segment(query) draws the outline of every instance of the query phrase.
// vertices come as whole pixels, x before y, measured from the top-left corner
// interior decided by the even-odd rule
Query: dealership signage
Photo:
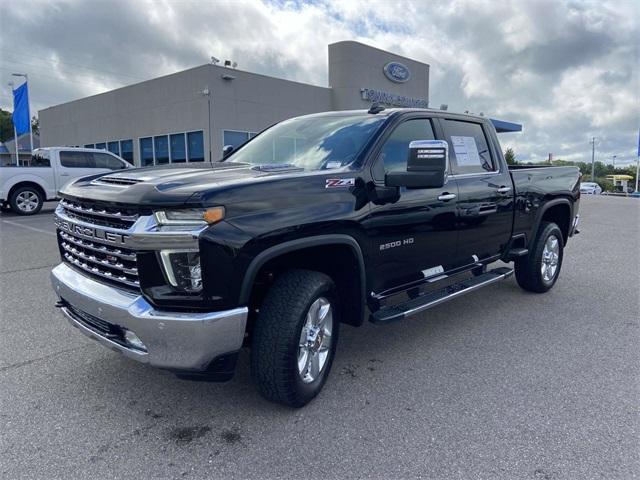
[[[373,89],[367,88],[361,88],[361,96],[363,100],[373,102],[394,106],[405,107],[424,108],[428,108],[428,101],[424,99],[414,98]]]
[[[410,71],[408,67],[401,63],[397,62],[389,62],[383,67],[383,71],[386,77],[393,82],[398,83],[403,83],[407,82],[410,78]]]

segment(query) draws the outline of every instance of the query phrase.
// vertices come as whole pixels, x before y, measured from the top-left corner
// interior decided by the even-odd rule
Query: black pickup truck
[[[59,306],[73,326],[108,347],[138,361],[173,371],[183,379],[224,380],[231,378],[240,348],[250,346],[252,376],[261,394],[270,400],[299,408],[316,396],[327,379],[336,349],[340,323],[359,327],[366,318],[377,325],[396,321],[508,277],[514,271],[518,284],[525,290],[544,293],[557,282],[567,241],[577,230],[580,174],[576,167],[507,168],[493,125],[486,118],[433,110],[372,108],[368,111],[329,112],[290,119],[270,127],[233,152],[227,147],[222,162],[137,169],[82,178],[64,187],[55,215],[61,263],[51,271]],[[486,267],[495,261],[514,262],[514,269],[506,266]]]

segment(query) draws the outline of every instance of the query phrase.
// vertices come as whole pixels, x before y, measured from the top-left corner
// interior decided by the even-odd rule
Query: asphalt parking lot
[[[627,479],[640,477],[640,201],[625,198],[583,197],[581,233],[569,243],[559,283],[548,295],[523,293],[513,278],[427,312],[424,316],[387,326],[343,327],[332,373],[321,395],[304,409],[292,410],[265,402],[251,386],[246,351],[233,380],[225,384],[184,382],[167,373],[137,364],[99,346],[70,327],[55,308],[48,275],[58,259],[50,208],[37,216],[25,218],[3,213],[0,219],[1,284],[0,357],[0,478],[280,478],[573,479]]]

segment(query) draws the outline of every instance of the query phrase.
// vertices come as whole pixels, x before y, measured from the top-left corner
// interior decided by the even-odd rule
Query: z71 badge
[[[350,187],[355,185],[355,178],[337,178],[333,179],[326,179],[325,188],[333,188],[346,187]]]

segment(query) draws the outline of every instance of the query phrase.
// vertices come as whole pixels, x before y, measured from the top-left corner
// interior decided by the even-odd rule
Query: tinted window
[[[158,136],[154,138],[155,160],[155,164],[164,164],[169,163],[169,157],[168,136]]]
[[[406,171],[409,148],[409,142],[416,140],[431,140],[435,139],[432,126],[430,120],[426,119],[409,120],[399,125],[386,140],[382,149],[381,154],[385,171]]]
[[[183,132],[179,134],[174,134],[170,135],[170,154],[172,162],[186,162],[186,153],[185,136]]]
[[[131,164],[135,163],[134,162],[133,153],[133,140],[122,140],[120,143],[120,156],[125,160]]]
[[[453,120],[445,120],[443,123],[445,132],[445,136],[449,144],[451,165],[452,173],[457,174],[476,173],[480,173],[494,170],[494,165],[485,135],[481,125],[476,123]]]
[[[117,141],[111,141],[113,142],[108,142],[107,147],[108,151],[109,151],[117,155],[119,155],[119,142]]]
[[[89,153],[73,151],[60,151],[60,162],[63,167],[72,168],[94,168],[93,154]]]
[[[111,155],[99,153],[93,153],[94,164],[96,168],[103,168],[113,170],[123,169],[123,163],[119,160]]]
[[[223,142],[224,146],[231,145],[235,148],[239,147],[241,145],[246,142],[249,138],[249,133],[241,131],[231,131],[225,130],[223,133]]]
[[[140,144],[140,151],[141,165],[144,166],[153,165],[153,145],[151,136],[146,138],[142,138],[139,140]]]
[[[50,167],[50,155],[48,151],[38,151],[36,150],[31,158],[30,166],[39,167]]]
[[[203,131],[198,131],[196,132],[191,132],[187,133],[188,157],[189,161],[204,161],[204,154]]]
[[[85,143],[84,148],[95,148],[95,145],[93,144],[86,144]]]
[[[96,143],[95,146],[96,149],[101,149],[106,150],[106,143]]]

